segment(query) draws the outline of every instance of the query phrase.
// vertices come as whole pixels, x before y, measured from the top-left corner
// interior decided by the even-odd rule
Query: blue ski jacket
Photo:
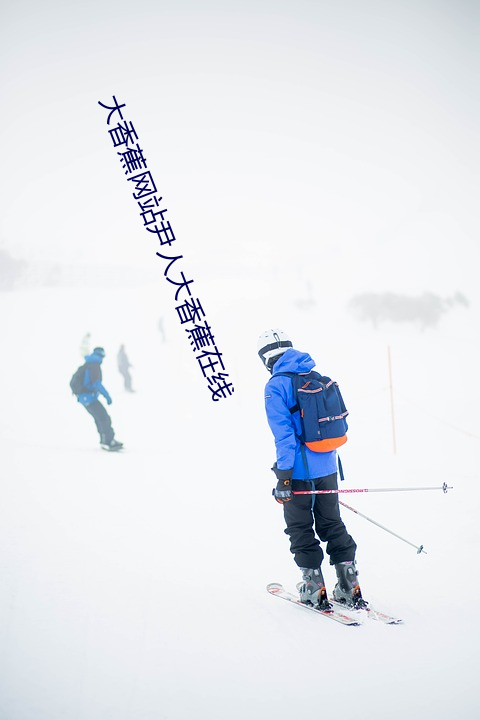
[[[307,373],[315,367],[315,363],[309,354],[290,348],[274,363],[272,376],[265,388],[265,405],[268,422],[275,439],[277,462],[278,469],[283,470],[293,469],[293,479],[304,480],[327,476],[336,472],[337,466],[336,451],[322,452],[315,452],[303,445],[307,468],[304,460],[300,441],[298,437],[301,433],[300,415],[298,410],[291,415],[290,410],[296,403],[291,377],[277,376],[280,372]]]
[[[112,401],[110,396],[102,383],[102,378],[101,365],[103,358],[99,355],[93,353],[85,357],[86,366],[84,380],[84,385],[88,392],[81,393],[77,398],[80,403],[86,407],[98,399],[99,394],[105,397],[109,405]]]

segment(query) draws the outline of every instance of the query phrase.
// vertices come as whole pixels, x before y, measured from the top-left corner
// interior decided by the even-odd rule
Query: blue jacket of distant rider
[[[99,355],[93,353],[85,357],[86,368],[84,378],[84,386],[87,391],[78,395],[78,402],[85,406],[89,405],[98,399],[99,394],[105,397],[109,404],[111,401],[111,397],[105,388],[102,383],[102,376],[101,365],[103,358]]]
[[[309,354],[290,348],[274,363],[272,376],[265,387],[265,405],[268,422],[275,439],[277,468],[281,470],[288,470],[293,468],[293,479],[304,480],[327,476],[336,472],[337,459],[335,450],[327,452],[314,452],[304,446],[307,469],[302,455],[301,444],[298,437],[301,433],[300,415],[298,410],[291,414],[289,409],[296,404],[291,377],[277,376],[280,372],[307,373],[314,368],[315,363]]]

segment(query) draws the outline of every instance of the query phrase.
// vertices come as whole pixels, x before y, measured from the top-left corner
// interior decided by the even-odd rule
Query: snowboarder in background
[[[85,357],[85,364],[79,368],[73,377],[71,383],[72,390],[77,396],[78,401],[94,419],[100,438],[101,447],[106,450],[115,451],[122,448],[123,444],[115,439],[110,416],[98,398],[100,394],[104,397],[108,405],[112,404],[112,399],[102,383],[102,376],[101,365],[106,353],[102,347],[95,347],[92,353]],[[74,380],[78,374],[77,386]]]
[[[90,350],[90,341],[91,335],[88,331],[84,336],[81,342],[80,347],[80,353],[82,358],[84,358],[89,354]]]
[[[134,392],[132,388],[132,383],[131,376],[129,370],[130,367],[134,367],[130,363],[127,356],[124,345],[122,344],[119,349],[117,356],[117,362],[118,368],[124,380],[124,386],[126,391],[130,392]]]
[[[258,353],[267,369],[272,375],[265,388],[265,403],[267,419],[275,439],[277,459],[272,468],[277,478],[277,484],[272,493],[277,501],[283,505],[286,526],[285,533],[290,537],[290,549],[302,573],[303,581],[297,586],[301,601],[326,610],[330,608],[321,567],[324,556],[319,540],[327,543],[326,548],[331,564],[335,566],[337,582],[333,591],[333,598],[349,607],[361,608],[366,606],[358,583],[355,559],[356,545],[341,519],[337,494],[311,495],[293,495],[293,491],[337,489],[337,465],[336,450],[318,452],[311,450],[299,439],[302,429],[291,376],[278,375],[282,373],[307,374],[316,366],[309,354],[295,350],[288,336],[280,329],[265,331],[258,340]]]

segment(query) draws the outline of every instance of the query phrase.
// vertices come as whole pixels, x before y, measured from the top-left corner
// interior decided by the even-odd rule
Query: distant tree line
[[[469,303],[467,299],[462,293],[458,292],[451,297],[443,298],[433,293],[426,292],[418,296],[409,296],[388,292],[384,293],[364,293],[352,297],[348,305],[349,309],[358,320],[371,322],[376,329],[381,322],[388,321],[397,323],[402,322],[418,322],[422,329],[436,326],[443,315],[456,306],[468,307]]]
[[[23,274],[27,266],[26,261],[14,259],[6,250],[0,248],[0,291],[5,291],[12,290]]]

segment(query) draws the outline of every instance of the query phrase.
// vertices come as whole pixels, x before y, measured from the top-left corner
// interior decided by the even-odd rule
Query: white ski
[[[342,609],[355,614],[360,614],[365,613],[369,619],[385,623],[386,624],[399,624],[403,623],[403,619],[396,617],[375,609],[369,605],[363,609],[348,608],[343,604],[336,601],[330,597],[329,601],[335,608]]]
[[[331,611],[324,611],[312,605],[305,604],[300,601],[299,597],[289,592],[279,583],[271,583],[267,585],[267,590],[270,594],[274,595],[315,613],[345,625],[350,625],[357,626],[362,624],[361,620],[346,613],[344,608],[339,608],[337,602]]]

